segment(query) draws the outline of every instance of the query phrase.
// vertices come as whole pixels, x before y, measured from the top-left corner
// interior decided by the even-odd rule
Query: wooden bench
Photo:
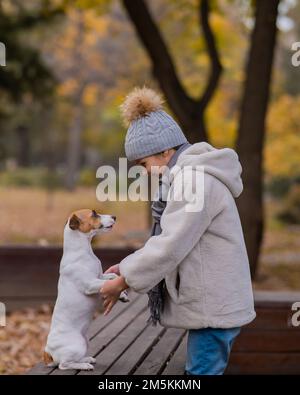
[[[187,331],[183,329],[156,327],[146,323],[149,314],[147,306],[148,296],[130,292],[131,302],[125,305],[118,302],[109,315],[99,317],[93,321],[89,333],[90,341],[89,354],[94,356],[97,361],[94,371],[89,372],[77,371],[61,371],[55,368],[48,368],[41,362],[27,373],[31,375],[109,375],[117,374],[122,375],[134,374],[163,375],[182,375],[184,371],[186,352]],[[268,292],[255,292],[255,301],[257,316],[256,320],[244,328],[233,348],[226,374],[300,374],[300,327],[293,327],[291,323],[291,305],[295,302],[300,300],[300,293]]]
[[[29,307],[37,307],[45,303],[54,304],[57,294],[57,286],[59,270],[59,265],[62,254],[62,246],[49,246],[45,247],[37,246],[0,246],[0,302],[5,303],[7,312]],[[96,255],[100,258],[103,264],[103,270],[116,263],[117,263],[135,250],[129,248],[97,248],[95,251]]]

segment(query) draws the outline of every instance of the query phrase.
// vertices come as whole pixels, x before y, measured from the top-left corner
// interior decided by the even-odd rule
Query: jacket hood
[[[242,169],[237,153],[232,149],[229,148],[217,149],[205,142],[201,142],[192,145],[180,154],[176,163],[176,165],[181,167],[188,166],[204,166],[205,173],[212,175],[226,185],[231,192],[234,198],[237,198],[243,190],[243,185],[241,177]]]

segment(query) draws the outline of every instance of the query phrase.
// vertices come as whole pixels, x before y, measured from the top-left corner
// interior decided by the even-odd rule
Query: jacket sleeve
[[[161,226],[162,230],[161,234],[150,237],[143,247],[121,261],[119,265],[120,273],[124,278],[129,287],[139,293],[146,293],[163,279],[167,274],[172,272],[184,259],[194,247],[211,222],[211,217],[207,208],[207,194],[203,192],[204,195],[203,208],[196,211],[188,211],[188,205],[190,201],[186,199],[178,200],[174,198],[174,180],[169,191],[167,204],[161,218]],[[199,173],[195,170],[196,176],[196,183]]]

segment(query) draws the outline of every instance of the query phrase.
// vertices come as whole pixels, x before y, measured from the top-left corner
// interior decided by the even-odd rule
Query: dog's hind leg
[[[73,344],[69,344],[60,350],[59,362],[59,369],[64,370],[73,370],[71,369],[80,370],[93,370],[94,368],[92,364],[84,359],[87,354],[87,341],[86,337],[78,334],[74,334],[69,336],[69,340]]]
[[[58,366],[58,363],[53,360],[52,356],[48,352],[44,351],[43,357],[45,365],[48,367],[54,367]]]
[[[59,365],[59,369],[64,370],[93,370],[94,368],[94,367],[91,363],[85,362],[61,362]]]
[[[88,356],[86,357],[85,357],[81,360],[80,361],[80,362],[85,363],[95,364],[96,363],[96,359],[92,357]]]

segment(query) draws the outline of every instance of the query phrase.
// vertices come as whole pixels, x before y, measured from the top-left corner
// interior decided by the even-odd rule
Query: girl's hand
[[[102,288],[100,289],[100,293],[103,298],[104,302],[103,303],[105,310],[104,315],[107,315],[111,310],[115,304],[118,300],[122,291],[128,288],[128,286],[125,281],[124,277],[120,276],[113,280],[107,280],[104,284]]]
[[[119,266],[119,264],[116,264],[112,266],[107,269],[104,273],[105,274],[109,273],[113,273],[119,275],[120,275]]]

